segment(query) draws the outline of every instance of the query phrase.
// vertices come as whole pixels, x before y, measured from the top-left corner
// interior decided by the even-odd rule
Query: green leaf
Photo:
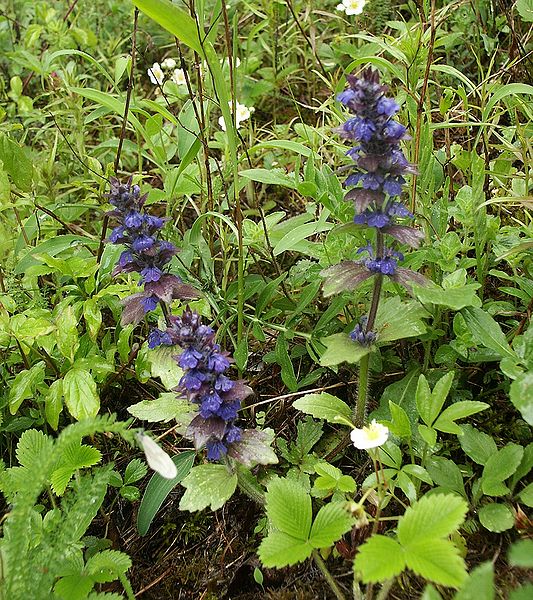
[[[462,433],[459,437],[459,441],[464,452],[475,462],[481,465],[485,465],[489,458],[493,455],[497,453],[497,446],[491,436],[477,430],[469,424],[460,426]]]
[[[27,191],[31,190],[33,175],[33,164],[25,150],[19,144],[12,140],[4,133],[0,133],[0,159],[3,163],[3,168],[11,178],[13,182],[20,190]]]
[[[363,583],[378,583],[397,576],[403,571],[406,565],[403,549],[398,542],[391,538],[378,534],[373,536],[369,539],[360,547],[354,563],[354,569],[358,574]]]
[[[459,426],[455,423],[455,420],[467,417],[489,408],[489,405],[483,402],[475,401],[461,401],[453,404],[444,410],[433,424],[433,427],[439,431],[461,435],[462,431]]]
[[[520,463],[524,453],[523,447],[516,444],[509,444],[503,448],[489,458],[484,468],[482,476],[482,487],[484,494],[492,496],[499,496],[504,495],[509,492],[509,488],[501,483],[514,474]]]
[[[330,423],[338,423],[338,415],[349,421],[350,421],[352,416],[352,411],[346,403],[338,398],[326,392],[315,394],[308,394],[298,399],[293,403],[293,407],[306,414],[308,414],[317,419],[323,419]]]
[[[98,306],[98,300],[95,298],[90,298],[84,302],[83,309],[83,315],[90,338],[94,341],[97,339],[98,334],[102,321],[102,313]]]
[[[276,529],[289,535],[298,540],[308,540],[312,521],[312,512],[311,499],[307,491],[296,481],[287,479],[275,478],[268,485],[266,496],[266,510],[269,520]]]
[[[522,503],[529,507],[533,507],[533,483],[531,483],[523,489],[518,495],[519,498]]]
[[[17,263],[14,270],[14,274],[21,274],[27,271],[30,266],[42,263],[37,257],[42,254],[47,254],[51,256],[55,256],[67,249],[77,245],[83,245],[94,246],[99,243],[85,237],[71,234],[66,234],[53,237],[45,241],[30,249],[28,253],[21,259]]]
[[[424,375],[420,375],[418,383],[416,395],[417,403],[417,408],[422,419],[426,425],[431,426],[437,418],[447,397],[454,379],[454,372],[451,371],[437,381],[432,392],[429,391],[429,385]]]
[[[58,430],[59,416],[62,410],[63,384],[63,379],[58,379],[52,383],[47,392],[45,398],[45,413],[46,419],[50,426],[56,431]]]
[[[137,528],[139,535],[143,536],[147,533],[154,518],[161,506],[174,487],[184,479],[190,471],[194,463],[195,455],[195,451],[185,451],[171,458],[177,468],[177,476],[173,479],[166,479],[156,473],[152,476],[147,486],[140,504],[137,516]]]
[[[527,582],[526,584],[518,587],[510,592],[509,596],[509,600],[530,600],[533,596],[533,584]]]
[[[281,375],[283,381],[291,391],[296,391],[298,388],[298,384],[291,359],[288,350],[288,345],[284,335],[279,333],[276,343],[275,350],[276,361],[281,367]]]
[[[240,177],[261,183],[272,185],[278,185],[292,189],[296,189],[296,184],[294,176],[286,174],[284,170],[280,169],[267,169],[257,168],[253,169],[243,170],[238,173]]]
[[[160,346],[159,347],[149,351],[148,357],[148,361],[150,365],[152,377],[159,377],[163,385],[166,389],[170,390],[178,386],[183,375],[183,371],[178,365],[174,357],[176,352],[175,348]]]
[[[12,415],[16,413],[24,400],[33,398],[37,386],[44,381],[45,371],[45,363],[40,361],[27,370],[24,370],[17,374],[9,389],[9,408]]]
[[[398,296],[393,296],[382,301],[377,312],[375,329],[378,333],[377,345],[382,345],[383,343],[416,336],[421,335],[426,332],[426,326],[422,319],[428,317],[429,313],[424,309],[422,305],[415,301],[402,302]]]
[[[428,580],[438,584],[458,588],[467,576],[466,566],[464,560],[459,556],[459,552],[452,542],[447,540],[426,538],[411,544],[405,550],[405,560],[408,567],[418,575]]]
[[[313,550],[312,546],[305,540],[297,539],[281,531],[271,531],[267,537],[263,539],[258,549],[258,555],[263,565],[268,568],[280,568],[302,562],[310,556]]]
[[[489,531],[498,533],[511,528],[514,524],[514,517],[511,510],[507,505],[495,503],[491,503],[484,506],[479,510],[478,515],[480,523]]]
[[[225,503],[233,494],[237,485],[237,475],[230,473],[225,465],[205,464],[193,468],[181,483],[186,489],[179,505],[180,510],[186,510],[191,512],[198,511],[210,506],[212,510],[216,510],[222,507]]]
[[[448,491],[453,491],[457,492],[463,496],[465,496],[463,477],[460,469],[454,462],[446,458],[434,455],[426,464],[427,471],[435,483]]]
[[[411,425],[407,414],[404,409],[393,402],[389,400],[389,408],[391,415],[391,422],[387,424],[391,432],[399,437],[411,437]]]
[[[333,228],[333,224],[329,223],[313,222],[301,225],[291,230],[274,246],[273,251],[274,256],[276,256],[290,250],[298,250],[298,244],[310,236]]]
[[[53,471],[51,477],[51,485],[55,494],[59,496],[63,494],[72,476],[80,469],[87,468],[96,464],[101,461],[101,454],[99,450],[91,446],[83,445],[78,441],[74,441],[64,449],[58,468]]]
[[[517,0],[515,7],[521,18],[525,22],[533,22],[533,0]]]
[[[154,400],[144,400],[127,408],[128,412],[137,418],[143,420],[150,422],[166,422],[174,419],[183,424],[188,424],[192,410],[192,406],[188,400],[177,397],[176,393],[172,392],[167,392],[162,394]]]
[[[477,307],[481,307],[481,301],[475,291],[481,287],[479,283],[472,283],[461,286],[445,289],[439,286],[429,287],[413,286],[415,295],[418,300],[424,304],[433,304],[447,307],[456,311],[469,306]]]
[[[402,471],[430,485],[433,485],[433,481],[430,476],[426,469],[418,465],[414,464],[408,464],[402,467]]]
[[[143,478],[147,473],[147,467],[145,463],[140,459],[136,458],[129,462],[125,469],[124,478],[124,484],[131,484],[136,482]]]
[[[347,511],[346,502],[331,502],[321,508],[316,516],[312,526],[309,538],[309,542],[313,547],[318,548],[329,547],[351,529],[355,523],[354,517]]]
[[[476,342],[496,352],[501,358],[510,357],[518,361],[519,359],[516,354],[510,347],[498,323],[486,312],[479,308],[466,308],[461,311],[464,318],[465,322]]]
[[[352,341],[348,335],[343,333],[339,333],[321,339],[322,344],[326,345],[326,349],[319,360],[321,366],[335,366],[344,362],[353,363],[357,363],[360,359],[371,351],[373,347],[364,347]]]
[[[529,425],[533,426],[533,370],[520,375],[511,383],[510,390],[510,399],[516,409],[520,411],[522,417]]]
[[[399,521],[397,530],[398,540],[403,546],[407,547],[416,542],[448,536],[459,527],[464,520],[468,507],[465,501],[456,495],[448,494],[431,494],[423,497],[413,505],[409,507]]]
[[[81,574],[76,575],[69,575],[58,580],[54,587],[55,596],[63,600],[85,600],[89,592],[93,589],[95,582],[93,578]]]
[[[84,369],[79,369],[75,368],[68,371],[65,376],[63,382],[63,394],[65,399],[65,403],[71,415],[78,421],[87,418],[96,416],[100,407],[100,400],[97,391],[96,384],[90,372]]]
[[[494,586],[494,570],[491,562],[486,562],[476,567],[468,576],[455,596],[453,600],[494,600],[495,593]]]
[[[39,430],[34,429],[30,429],[23,432],[18,442],[16,449],[16,456],[21,466],[28,467],[39,461],[39,456],[45,455],[51,453],[52,451],[53,442],[51,438]]]
[[[75,314],[73,307],[69,305],[61,310],[55,321],[56,327],[56,336],[58,348],[62,355],[73,363],[75,354],[79,347],[79,342],[77,328],[78,320]]]
[[[508,557],[509,562],[512,566],[526,568],[533,568],[533,540],[529,539],[524,539],[516,542],[509,548]]]
[[[132,562],[129,556],[123,552],[115,550],[104,550],[92,556],[87,560],[86,571],[95,578],[96,582],[103,583],[113,581],[117,579],[119,575],[125,574],[132,567]]]

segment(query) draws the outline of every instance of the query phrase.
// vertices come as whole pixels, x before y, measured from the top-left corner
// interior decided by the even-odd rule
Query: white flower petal
[[[171,58],[167,58],[161,63],[161,67],[164,69],[174,69],[176,65],[176,63],[175,59]]]
[[[151,82],[155,85],[162,85],[165,77],[164,73],[162,70],[160,65],[156,61],[152,66],[147,72]]]
[[[382,445],[388,440],[389,431],[387,427],[373,420],[368,426],[365,426],[361,429],[357,428],[353,429],[350,435],[352,441],[355,447],[359,449],[368,449],[377,447]]]
[[[171,77],[172,81],[177,85],[186,85],[186,78],[183,69],[175,69]]]
[[[141,432],[137,437],[137,438],[145,454],[148,465],[155,471],[163,477],[167,479],[174,479],[177,474],[177,470],[176,466],[168,454],[150,437]]]

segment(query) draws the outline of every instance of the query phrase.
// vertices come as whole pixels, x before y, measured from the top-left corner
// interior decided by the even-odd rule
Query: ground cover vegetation
[[[0,6],[0,295],[1,465],[0,596],[3,600],[327,598],[386,599],[524,600],[533,596],[533,437],[533,378],[532,67],[532,0],[366,0],[92,0],[4,0]]]

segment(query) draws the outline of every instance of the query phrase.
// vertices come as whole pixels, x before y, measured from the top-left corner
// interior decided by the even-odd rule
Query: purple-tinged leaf
[[[189,285],[182,282],[177,276],[169,274],[165,274],[157,281],[153,281],[145,284],[145,290],[150,294],[154,294],[164,302],[168,304],[174,299],[189,300],[193,300],[198,298],[201,294],[196,289]]]
[[[409,226],[393,225],[383,228],[383,232],[390,235],[400,242],[408,245],[414,248],[418,248],[425,237],[424,232]]]
[[[327,297],[343,291],[350,291],[354,289],[360,284],[374,274],[366,268],[363,264],[353,261],[345,261],[321,271],[321,276],[325,278],[323,289],[323,295]]]
[[[147,297],[147,293],[137,293],[124,298],[121,302],[124,307],[121,317],[121,325],[124,326],[132,323],[136,325],[143,319],[146,313],[143,301],[145,301]]]
[[[228,455],[240,463],[249,468],[259,464],[274,464],[278,463],[278,458],[270,446],[274,437],[274,433],[271,429],[261,430],[248,429],[243,431],[240,441],[230,444],[228,451]]]
[[[351,200],[354,201],[355,208],[358,213],[363,211],[372,205],[377,206],[382,206],[385,197],[383,193],[377,191],[359,188],[357,189],[353,189],[347,192],[343,198],[347,201]]]
[[[201,415],[197,415],[191,422],[188,427],[186,433],[186,437],[192,440],[196,449],[198,450],[204,446],[210,439],[214,438],[220,440],[223,438],[226,427],[226,423],[222,419],[215,417],[204,419]]]
[[[412,295],[412,284],[423,286],[429,285],[429,281],[426,277],[419,273],[408,269],[400,267],[396,269],[396,273],[390,277],[392,280],[401,285]]]

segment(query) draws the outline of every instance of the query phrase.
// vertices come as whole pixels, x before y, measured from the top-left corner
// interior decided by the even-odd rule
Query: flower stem
[[[316,549],[314,549],[312,554],[314,561],[329,585],[338,600],[346,600],[345,596],[340,589],[332,576],[329,572],[325,563]]]
[[[360,429],[363,426],[366,413],[366,409],[368,396],[369,378],[369,362],[370,352],[362,357],[359,363],[359,377],[358,392],[355,411],[353,417],[355,426]]]

